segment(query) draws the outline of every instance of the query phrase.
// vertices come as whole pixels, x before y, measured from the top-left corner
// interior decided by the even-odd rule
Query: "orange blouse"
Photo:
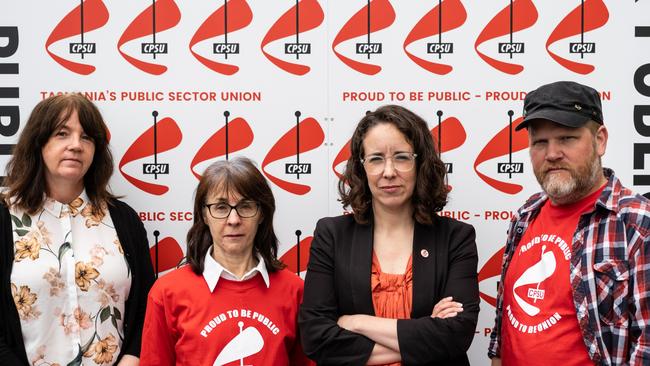
[[[373,253],[371,272],[371,285],[373,304],[375,316],[384,318],[403,319],[409,319],[412,308],[412,257],[409,258],[404,274],[397,274],[383,273],[378,259],[374,252]],[[389,366],[400,366],[402,363],[393,363]]]

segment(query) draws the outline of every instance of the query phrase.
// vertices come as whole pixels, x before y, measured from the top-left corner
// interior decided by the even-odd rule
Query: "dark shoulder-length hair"
[[[3,184],[8,189],[3,193],[3,198],[7,205],[12,205],[26,211],[30,214],[34,214],[43,208],[43,195],[48,192],[45,178],[46,168],[41,151],[52,135],[62,127],[75,110],[85,133],[92,138],[95,148],[92,162],[83,179],[85,189],[91,203],[93,214],[100,214],[103,208],[114,196],[109,192],[108,183],[114,168],[113,158],[109,147],[107,127],[97,107],[89,100],[81,94],[74,93],[55,96],[45,99],[38,103],[32,111],[13,151],[13,155],[6,167],[6,177]]]
[[[338,189],[343,206],[352,208],[355,220],[361,224],[369,223],[372,215],[372,197],[364,167],[361,161],[365,154],[363,147],[363,141],[368,131],[375,126],[384,123],[392,124],[403,134],[416,155],[416,182],[412,198],[414,210],[414,219],[421,224],[431,224],[435,214],[447,204],[446,167],[440,158],[435,146],[429,129],[426,122],[420,117],[411,111],[403,107],[395,105],[386,105],[366,114],[357,125],[350,142],[351,155],[347,162],[343,178],[339,183]]]
[[[266,180],[250,159],[242,157],[238,157],[227,161],[218,161],[210,165],[203,174],[196,189],[193,210],[194,217],[193,224],[187,235],[187,260],[195,274],[202,274],[204,269],[204,259],[213,242],[209,228],[204,219],[204,214],[209,215],[205,210],[208,198],[215,193],[237,193],[244,199],[255,201],[259,204],[261,220],[258,226],[253,245],[253,252],[262,256],[269,272],[274,272],[286,267],[283,263],[277,259],[278,247],[278,241],[273,228],[273,218],[275,210],[275,200],[271,190]]]

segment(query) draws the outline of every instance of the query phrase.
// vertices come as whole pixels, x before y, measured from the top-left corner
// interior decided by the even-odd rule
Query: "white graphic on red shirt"
[[[229,341],[219,354],[215,360],[212,366],[221,366],[234,361],[239,360],[241,366],[253,366],[251,365],[244,365],[244,358],[260,352],[264,346],[264,340],[258,330],[253,326],[243,329],[244,322],[240,321],[238,322],[239,330],[239,334]]]
[[[521,286],[533,284],[538,284],[535,289],[529,289],[527,295],[528,298],[533,299],[533,303],[536,303],[538,299],[543,299],[545,291],[539,288],[541,283],[548,278],[552,276],[556,268],[556,261],[555,256],[552,251],[545,252],[547,246],[543,244],[541,259],[522,273],[522,274],[515,282],[512,289],[513,295],[516,302],[527,315],[534,316],[540,312],[539,308],[529,303],[515,292]]]

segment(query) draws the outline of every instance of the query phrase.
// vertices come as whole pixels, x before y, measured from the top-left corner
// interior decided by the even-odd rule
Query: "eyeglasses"
[[[242,218],[248,218],[253,217],[257,214],[259,206],[258,202],[250,201],[240,201],[237,205],[233,206],[224,202],[222,202],[207,204],[205,206],[208,210],[211,216],[216,219],[223,219],[228,218],[233,208],[237,212],[238,216]]]
[[[379,155],[371,155],[360,159],[361,162],[365,167],[367,174],[372,175],[380,174],[385,170],[386,160],[392,160],[393,168],[398,171],[403,172],[407,172],[413,169],[415,165],[415,159],[418,155],[414,153],[403,152],[387,157]]]

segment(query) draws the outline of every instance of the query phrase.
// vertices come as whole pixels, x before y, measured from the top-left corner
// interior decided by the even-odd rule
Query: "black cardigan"
[[[413,282],[411,319],[397,320],[398,341],[403,365],[443,365],[447,366],[470,365],[466,353],[473,339],[479,311],[479,296],[477,274],[477,263],[478,259],[474,228],[470,225],[447,218],[435,216],[432,225],[415,224],[412,258]],[[321,365],[366,365],[375,343],[365,336],[343,329],[336,324],[341,315],[356,314],[374,315],[371,288],[371,267],[373,247],[373,225],[358,225],[351,215],[322,219],[317,223],[311,247],[305,282],[304,296],[299,315],[300,334],[303,348],[307,355]],[[452,318],[430,318],[434,305],[443,298],[452,295],[454,300],[462,303],[465,311]]]
[[[124,331],[125,336],[116,364],[124,354],[139,356],[143,323],[148,292],[154,280],[154,275],[150,257],[146,231],[136,212],[124,202],[117,200],[112,200],[109,204],[109,211],[131,272],[131,285],[129,295],[125,305]],[[0,364],[4,366],[29,366],[24,346],[19,316],[11,294],[10,280],[14,258],[14,247],[11,221],[9,212],[5,204],[0,204],[0,229],[5,230],[0,232]]]

